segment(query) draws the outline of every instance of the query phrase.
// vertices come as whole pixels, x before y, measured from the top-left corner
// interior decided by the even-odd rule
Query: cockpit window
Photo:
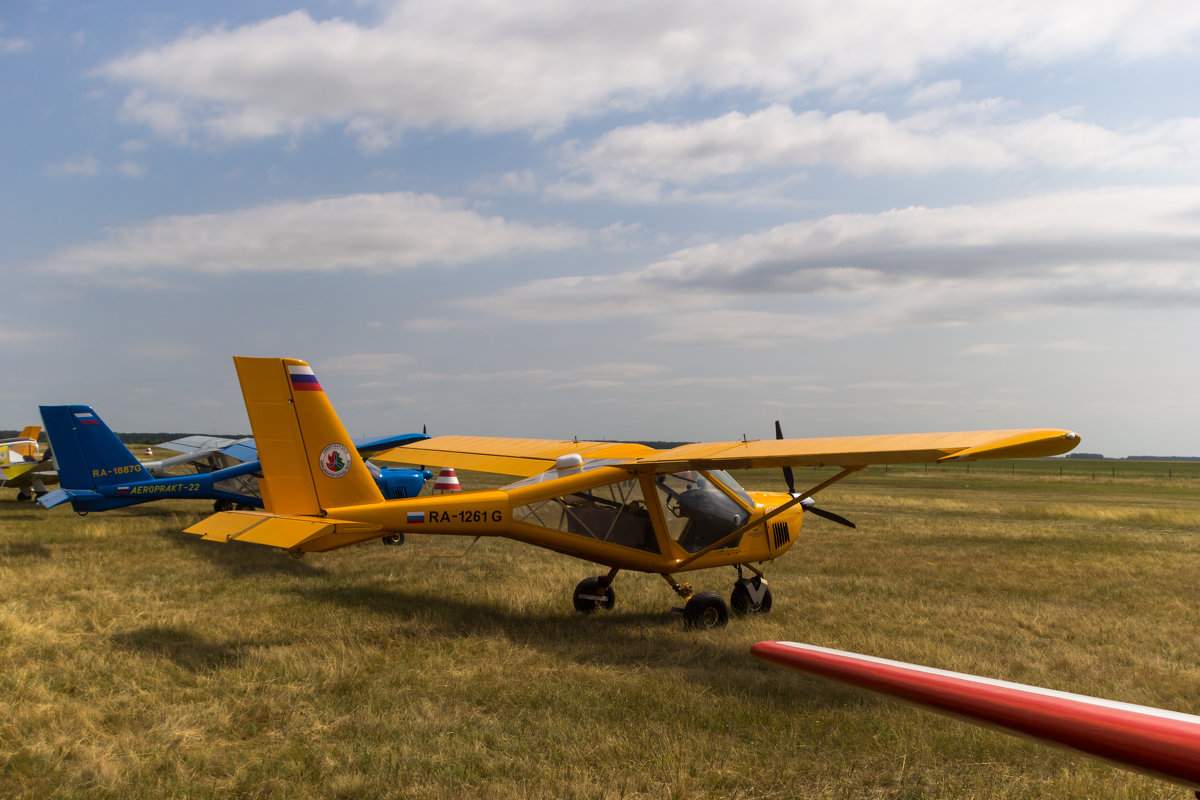
[[[689,552],[698,552],[740,528],[748,521],[749,512],[735,501],[725,490],[727,479],[742,495],[746,494],[731,477],[721,472],[711,474],[700,471],[688,471],[656,476],[654,480],[663,507],[671,537]],[[738,545],[736,541],[725,545],[731,547]]]
[[[514,520],[654,553],[660,551],[639,479],[633,478],[514,508]]]
[[[723,470],[711,470],[708,474],[741,500],[747,507],[754,508],[755,504],[751,497],[729,473]]]

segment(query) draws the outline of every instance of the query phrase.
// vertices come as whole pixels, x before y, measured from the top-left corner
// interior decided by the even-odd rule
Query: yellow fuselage
[[[627,470],[605,468],[551,481],[503,489],[435,495],[377,503],[326,509],[326,518],[356,525],[338,525],[338,530],[302,544],[299,551],[325,551],[396,533],[505,537],[615,568],[666,574],[729,565],[768,561],[783,555],[799,534],[803,513],[799,505],[773,516],[765,524],[759,521],[766,514],[792,498],[780,493],[749,493],[753,508],[740,497],[737,501],[747,514],[747,522],[741,526],[743,534],[730,544],[698,555],[688,550],[670,535],[664,504],[648,500],[640,511],[648,516],[651,539],[636,547],[519,519],[516,510],[631,478]],[[653,474],[638,475],[644,497],[653,498]]]

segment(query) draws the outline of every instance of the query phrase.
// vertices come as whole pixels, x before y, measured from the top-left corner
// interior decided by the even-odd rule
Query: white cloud
[[[962,90],[961,79],[950,79],[936,82],[915,88],[909,95],[908,104],[915,106],[940,105],[959,95]]]
[[[0,35],[0,55],[7,55],[32,51],[32,42],[26,38],[20,37],[11,37]],[[2,34],[6,27],[4,23],[0,21],[0,34]]]
[[[797,113],[785,105],[775,105],[751,114],[732,112],[713,119],[681,124],[650,123],[611,130],[584,151],[568,155],[568,166],[578,179],[556,189],[556,195],[570,200],[605,195],[639,203],[666,200],[675,186],[691,187],[707,181],[764,170],[802,169],[829,164],[854,175],[905,174],[926,175],[958,169],[986,173],[1029,167],[1059,170],[1200,172],[1200,118],[1179,119],[1119,132],[1057,114],[1006,124],[992,124],[963,116],[987,113],[974,106],[935,110],[897,121],[881,113],[846,111],[830,115],[817,110]]]
[[[318,373],[339,374],[362,376],[376,376],[389,374],[412,364],[414,360],[411,355],[404,353],[360,353],[340,355],[335,358],[323,360],[316,365]]]
[[[1037,345],[1026,345],[1014,343],[979,343],[964,349],[963,355],[970,356],[983,356],[993,358],[1008,358],[1025,353],[1036,351],[1042,351],[1072,353],[1098,352],[1106,349],[1093,343],[1075,339],[1041,343]]]
[[[28,51],[32,50],[32,43],[26,39],[18,38],[0,37],[0,54],[9,55]]]
[[[117,170],[122,176],[130,178],[139,178],[143,177],[147,174],[148,169],[145,165],[130,161],[123,161],[118,165]]]
[[[99,162],[93,157],[89,155],[80,159],[54,163],[47,166],[46,170],[47,174],[53,177],[74,177],[79,176],[90,177],[98,175],[100,171]]]
[[[785,101],[814,91],[833,90],[843,93],[908,84],[935,67],[968,58],[990,55],[1042,64],[1105,50],[1133,59],[1196,51],[1200,6],[1187,2],[1116,0],[1103,4],[987,1],[882,3],[871,0],[807,3],[767,0],[735,5],[720,1],[670,0],[653,4],[621,0],[581,7],[567,0],[488,2],[481,0],[412,0],[381,5],[385,16],[373,26],[340,19],[316,20],[303,10],[239,27],[193,31],[166,45],[117,58],[99,67],[97,75],[130,87],[124,106],[127,117],[181,142],[197,137],[234,141],[300,133],[318,126],[338,124],[367,150],[388,146],[407,128],[469,129],[478,131],[553,130],[570,121],[690,93],[747,92],[763,98]]]
[[[441,197],[403,193],[353,195],[302,202],[285,202],[233,212],[167,217],[110,231],[103,240],[64,249],[47,259],[46,267],[69,272],[86,273],[104,270],[180,270],[210,273],[320,271],[347,269],[391,271],[427,266],[454,266],[513,254],[563,250],[583,244],[587,234],[563,225],[535,227],[496,217],[486,217]]]
[[[880,214],[836,215],[681,250],[647,267],[610,276],[579,276],[537,280],[483,300],[468,301],[473,307],[529,321],[595,320],[642,316],[654,321],[656,341],[706,341],[750,345],[836,337],[867,332],[1005,320],[1063,308],[1200,308],[1200,185],[1164,188],[1120,187],[1103,190],[1063,192],[986,205],[899,209]],[[782,312],[769,304],[787,297],[790,309]]]
[[[537,178],[531,170],[523,170],[521,171],[511,171],[499,176],[487,176],[476,181],[471,188],[472,192],[482,194],[513,195],[536,193],[538,186]]]

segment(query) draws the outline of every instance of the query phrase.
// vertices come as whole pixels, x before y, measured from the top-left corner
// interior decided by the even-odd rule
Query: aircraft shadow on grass
[[[0,557],[9,558],[15,558],[30,557],[46,559],[50,557],[51,553],[49,549],[46,545],[39,543],[4,543],[0,548]]]
[[[153,656],[160,656],[191,672],[204,672],[237,666],[256,643],[244,642],[210,642],[178,627],[153,625],[113,635],[108,638],[116,645],[127,650]]]
[[[884,707],[886,702],[816,679],[801,682],[781,680],[762,665],[747,661],[745,642],[718,635],[710,640],[689,635],[685,653],[680,652],[678,641],[644,635],[644,626],[659,624],[667,630],[678,631],[678,615],[668,612],[614,612],[590,618],[584,626],[572,615],[540,617],[472,600],[442,597],[433,602],[425,592],[362,585],[291,589],[295,595],[324,601],[358,611],[369,610],[398,620],[430,620],[446,639],[499,636],[509,641],[573,663],[605,667],[644,667],[670,673],[671,681],[741,698],[750,706],[772,711],[785,706],[795,713],[848,707]],[[597,628],[602,629],[604,644],[597,644]]]

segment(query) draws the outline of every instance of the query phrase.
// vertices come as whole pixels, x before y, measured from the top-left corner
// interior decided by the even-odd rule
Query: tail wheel
[[[574,608],[578,611],[589,614],[599,608],[611,610],[615,603],[615,594],[613,589],[604,578],[599,576],[586,578],[579,583],[574,590],[573,599]]]
[[[771,591],[765,580],[757,577],[748,579],[739,580],[734,586],[730,601],[730,606],[734,614],[741,616],[758,613],[766,613],[770,611],[772,606],[772,596]]]
[[[722,596],[714,592],[707,591],[694,594],[687,602],[684,609],[684,616],[686,627],[701,629],[720,627],[727,625],[729,618],[729,607]]]

